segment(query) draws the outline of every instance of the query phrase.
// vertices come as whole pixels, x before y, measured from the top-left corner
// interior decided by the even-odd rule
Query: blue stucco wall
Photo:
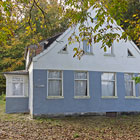
[[[22,113],[29,112],[28,106],[29,107],[28,105],[29,99],[28,97],[6,97],[6,113]]]
[[[34,88],[33,89],[33,115],[52,114],[63,114],[82,113],[86,113],[97,112],[95,113],[104,112],[123,112],[140,111],[140,98],[126,99],[125,96],[124,75],[123,73],[116,73],[117,77],[117,94],[118,98],[102,98],[101,91],[101,72],[89,72],[89,90],[90,98],[88,99],[75,99],[74,96],[74,71],[63,71],[63,87],[64,99],[47,99],[47,70],[34,70],[33,73],[34,78],[33,83]],[[136,84],[136,97],[138,94],[138,88]]]

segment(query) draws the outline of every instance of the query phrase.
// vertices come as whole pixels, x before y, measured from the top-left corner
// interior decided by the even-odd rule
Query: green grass
[[[6,101],[2,100],[3,99],[1,95],[0,98],[0,116],[3,116],[5,111],[5,102]]]
[[[6,99],[6,98],[5,94],[1,94],[3,95],[0,95],[0,100],[5,101]]]
[[[6,114],[5,111],[6,102],[5,95],[1,95],[3,96],[0,96],[0,120],[5,121],[12,121],[16,120],[14,121],[19,120],[23,120],[27,118],[27,116],[30,116],[26,114],[25,115],[21,114]]]

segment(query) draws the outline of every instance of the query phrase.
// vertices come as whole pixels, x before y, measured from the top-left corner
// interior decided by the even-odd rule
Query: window
[[[135,80],[131,79],[135,76],[132,74],[124,74],[125,86],[126,95],[124,96],[135,96]]]
[[[128,57],[133,57],[133,55],[129,49],[128,50]]]
[[[113,43],[111,47],[110,45],[110,47],[106,45],[106,47],[105,45],[106,51],[104,52],[104,56],[115,56],[114,53],[114,45]]]
[[[74,78],[75,82],[74,89],[75,96],[85,96],[83,97],[88,96],[88,82],[87,78],[88,80],[87,73],[88,72],[75,72],[74,74]]]
[[[106,55],[111,55],[112,53],[112,46],[110,47],[106,46],[105,56]]]
[[[63,47],[62,51],[65,52],[67,51],[67,45],[64,47]]]
[[[62,71],[48,71],[48,96],[63,96],[62,93]]]
[[[89,43],[88,45],[88,41],[86,40],[84,40],[83,43],[83,49],[85,54],[91,54],[92,52],[92,47]]]
[[[138,97],[140,97],[140,83],[137,83],[138,93]],[[140,75],[137,76],[140,78]]]
[[[112,47],[108,47],[107,45],[106,50],[106,52],[104,53],[111,54],[112,52]]]
[[[101,83],[102,87],[102,96],[116,96],[116,78],[115,73],[103,73],[101,76],[101,81],[102,85]]]
[[[24,93],[23,88],[24,90],[23,82],[23,78],[21,77],[13,77],[12,80],[12,95],[15,96],[24,96]]]
[[[64,54],[68,54],[68,49],[66,44],[58,53]]]

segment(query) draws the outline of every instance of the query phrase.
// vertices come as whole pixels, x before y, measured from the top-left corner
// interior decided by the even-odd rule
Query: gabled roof
[[[43,40],[39,42],[40,46],[44,47],[43,48],[43,51],[49,47],[61,34],[62,36],[63,31],[62,33],[60,33],[47,39]],[[24,57],[26,60],[27,54],[29,49],[34,50],[35,50],[39,47],[35,44],[31,45],[25,48],[25,53]],[[37,56],[36,55],[36,54],[32,54],[31,57]]]
[[[47,40],[47,44],[45,42],[44,47],[44,50],[48,48],[54,41],[56,41],[57,38],[61,35],[63,34],[61,33],[58,34],[50,38],[45,41],[46,42]]]

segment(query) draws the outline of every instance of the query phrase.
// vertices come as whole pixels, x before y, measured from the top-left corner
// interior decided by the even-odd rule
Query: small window
[[[106,55],[111,55],[112,53],[112,47],[110,47],[106,46],[105,56]]]
[[[66,46],[61,50],[64,52],[68,51],[67,50],[67,46]]]
[[[83,49],[85,54],[92,54],[92,46],[90,44],[89,45],[87,40],[84,40],[83,43]]]
[[[57,53],[67,54],[68,52],[67,45],[66,45]]]
[[[128,57],[133,57],[133,55],[129,49],[128,50]]]
[[[48,96],[63,96],[62,93],[62,71],[48,71]]]
[[[21,77],[13,77],[12,80],[12,96],[24,96],[24,91],[23,88],[24,90],[23,82],[23,78]]]
[[[115,73],[102,73],[101,77],[102,87],[102,96],[116,96],[116,78]]]
[[[87,73],[88,72],[75,72],[74,75],[75,84],[74,89],[75,96],[82,96],[80,97],[85,96],[83,97],[88,96],[88,82],[87,78],[88,80]]]
[[[125,86],[126,95],[124,96],[135,96],[135,80],[131,79],[135,76],[132,74],[124,74]]]

